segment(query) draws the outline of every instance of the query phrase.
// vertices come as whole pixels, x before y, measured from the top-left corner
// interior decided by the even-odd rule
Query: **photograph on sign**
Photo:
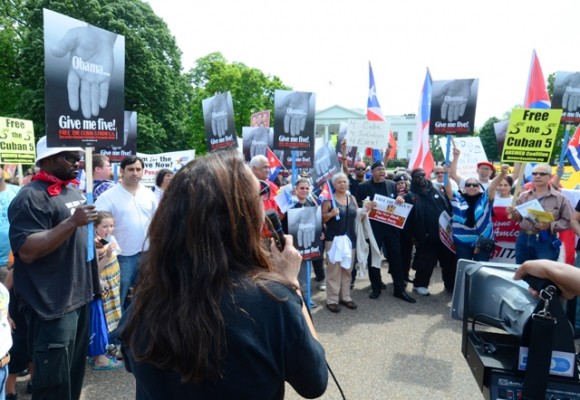
[[[430,122],[429,135],[445,135],[449,134],[460,135],[469,135],[473,134],[478,90],[478,79],[460,79],[456,80],[451,80],[433,81],[432,86],[432,93],[430,115]]]
[[[274,149],[279,150],[295,149],[296,150],[314,150],[315,116],[315,94],[310,92],[302,92],[283,90],[275,90],[275,97],[274,136]]]
[[[303,260],[320,258],[322,255],[322,246],[323,242],[321,239],[322,227],[321,207],[305,207],[290,209],[287,214],[288,220],[288,233],[293,236],[293,243],[302,256]]]
[[[51,147],[119,146],[123,144],[125,53],[125,37],[44,8],[45,106],[47,144]]]
[[[564,123],[578,125],[580,122],[580,72],[567,72],[557,71],[555,76],[554,87],[551,105],[551,109],[563,109],[561,123]]]
[[[110,162],[119,163],[126,157],[132,155],[136,155],[137,145],[137,112],[133,111],[125,111],[124,116],[124,127],[123,144],[119,146],[95,147],[94,152],[108,157]]]
[[[235,128],[234,119],[233,99],[229,91],[202,100],[202,106],[204,118],[204,126],[206,134],[207,144],[207,148],[209,152],[225,148],[238,146],[237,136]]]
[[[247,161],[250,161],[255,155],[266,155],[266,148],[272,148],[273,144],[273,129],[263,126],[257,126],[255,127],[242,127],[243,149],[244,156]]]

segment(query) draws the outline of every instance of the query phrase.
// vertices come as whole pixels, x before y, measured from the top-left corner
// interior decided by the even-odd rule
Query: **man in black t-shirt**
[[[21,189],[9,208],[10,240],[15,257],[14,268],[14,288],[21,302],[20,306],[26,318],[28,326],[28,341],[34,368],[32,380],[33,398],[54,399],[78,399],[81,393],[89,335],[89,322],[90,302],[99,288],[98,272],[95,260],[87,262],[87,224],[96,220],[97,213],[93,205],[86,205],[86,200],[79,190],[68,186],[76,181],[82,148],[49,148],[44,137],[37,143],[37,164],[41,169],[32,179],[31,183]]]

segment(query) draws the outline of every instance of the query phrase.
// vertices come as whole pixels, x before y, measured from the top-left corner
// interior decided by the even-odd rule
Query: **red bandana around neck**
[[[62,187],[66,186],[70,183],[79,185],[79,182],[75,179],[63,181],[52,175],[43,170],[41,170],[32,177],[32,181],[37,180],[49,183],[53,183],[46,189],[50,197],[55,196],[60,194],[62,190]]]

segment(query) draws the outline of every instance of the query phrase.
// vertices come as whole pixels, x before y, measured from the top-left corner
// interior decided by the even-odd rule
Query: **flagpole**
[[[449,181],[449,176],[448,169],[450,165],[450,158],[451,146],[452,138],[451,134],[448,134],[447,137],[445,163],[446,167],[446,171],[444,174],[444,186],[448,186],[447,185]]]
[[[559,175],[559,170],[563,167],[565,156],[567,149],[569,140],[570,130],[571,127],[570,124],[566,124],[564,139],[562,145],[561,153],[559,162],[558,167],[558,173]],[[559,177],[561,178],[560,174]]]

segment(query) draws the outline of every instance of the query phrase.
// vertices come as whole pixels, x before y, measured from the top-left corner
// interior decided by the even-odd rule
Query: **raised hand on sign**
[[[268,146],[269,135],[270,131],[269,128],[261,127],[257,127],[251,131],[248,137],[250,141],[250,154],[252,158],[256,155],[266,155],[266,149]]]
[[[51,50],[52,54],[56,57],[63,57],[70,53],[70,62],[67,83],[69,105],[72,111],[77,111],[80,104],[83,117],[87,119],[99,115],[100,109],[107,106],[111,76],[114,64],[113,50],[117,34],[90,25],[85,27],[78,27],[70,29],[65,35]],[[89,63],[98,67],[92,68],[84,68],[83,66]]]
[[[297,237],[298,247],[304,249],[310,248],[315,240],[316,222],[316,207],[307,207],[302,209],[297,219],[298,226],[297,233]]]
[[[207,110],[207,115],[211,122],[211,132],[213,136],[223,137],[225,135],[228,128],[228,118],[227,95],[217,95],[211,100]]]
[[[305,92],[293,92],[285,97],[281,105],[281,107],[284,112],[284,132],[288,133],[292,136],[298,136],[305,128],[307,116],[309,108],[309,104],[311,93]]]
[[[315,158],[315,166],[316,172],[318,176],[322,176],[330,170],[332,163],[332,157],[336,158],[336,155],[329,146],[325,145],[319,149],[316,153]]]
[[[471,80],[455,80],[445,84],[436,95],[435,92],[433,97],[442,98],[441,105],[441,119],[450,122],[454,122],[464,115],[471,91]]]
[[[562,108],[568,112],[574,112],[580,108],[580,72],[576,72],[567,76],[564,80],[559,86],[564,88],[563,89]]]

